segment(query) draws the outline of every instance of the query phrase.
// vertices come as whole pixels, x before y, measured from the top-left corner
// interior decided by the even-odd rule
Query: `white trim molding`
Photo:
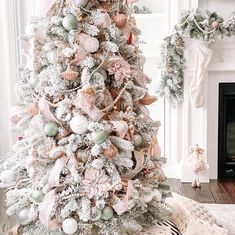
[[[0,25],[2,32],[0,39],[1,56],[0,58],[1,80],[0,93],[1,95],[0,104],[2,112],[0,118],[1,131],[0,154],[1,155],[5,154],[8,150],[13,140],[10,130],[9,123],[6,126],[6,120],[10,119],[9,118],[10,112],[10,107],[14,105],[16,101],[14,93],[14,87],[16,82],[17,76],[17,44],[16,46],[17,38],[16,25],[15,4],[15,0],[10,0],[6,1],[0,1]]]

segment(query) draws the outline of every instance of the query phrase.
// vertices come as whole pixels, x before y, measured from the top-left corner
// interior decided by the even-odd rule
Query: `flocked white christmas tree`
[[[15,215],[20,226],[18,230],[18,234],[78,234],[82,235],[95,234],[108,235],[135,234],[145,225],[152,225],[166,216],[167,212],[162,204],[169,191],[164,183],[165,177],[161,167],[161,155],[156,136],[160,123],[152,120],[146,107],[156,101],[156,97],[149,95],[146,85],[151,81],[142,71],[145,60],[138,48],[138,37],[140,33],[131,14],[132,9],[127,2],[108,0],[55,0],[47,11],[46,17],[33,20],[27,34],[21,36],[27,63],[21,70],[21,75],[16,87],[18,105],[13,108],[11,120],[13,128],[21,136],[8,155],[5,162],[0,166],[0,186],[7,189],[6,197],[7,215]]]

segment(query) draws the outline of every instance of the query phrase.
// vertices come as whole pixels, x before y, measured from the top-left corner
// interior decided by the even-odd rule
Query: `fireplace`
[[[220,180],[231,179],[235,179],[235,83],[219,83],[219,118],[218,153],[218,177]]]

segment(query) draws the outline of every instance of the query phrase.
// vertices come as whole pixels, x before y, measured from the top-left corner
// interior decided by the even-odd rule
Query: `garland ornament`
[[[235,34],[235,13],[233,13],[226,21],[215,12],[211,13],[210,11],[203,12],[199,9],[196,10],[190,10],[183,13],[178,25],[175,26],[173,33],[165,38],[162,47],[162,53],[160,65],[161,73],[161,79],[157,91],[159,95],[169,100],[170,103],[174,106],[183,102],[184,86],[184,71],[185,67],[184,48],[185,50],[183,37],[188,35],[193,39],[197,41],[195,44],[197,49],[197,56],[195,66],[195,72],[191,83],[189,92],[192,105],[198,108],[203,106],[204,100],[204,88],[207,77],[207,69],[213,53],[212,47],[214,42],[221,39],[225,36],[230,37]]]

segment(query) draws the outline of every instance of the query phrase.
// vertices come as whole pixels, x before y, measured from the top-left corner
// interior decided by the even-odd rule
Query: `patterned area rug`
[[[235,235],[235,204],[203,204],[206,208],[215,218],[219,224],[223,225],[223,227],[230,231],[229,235]]]

